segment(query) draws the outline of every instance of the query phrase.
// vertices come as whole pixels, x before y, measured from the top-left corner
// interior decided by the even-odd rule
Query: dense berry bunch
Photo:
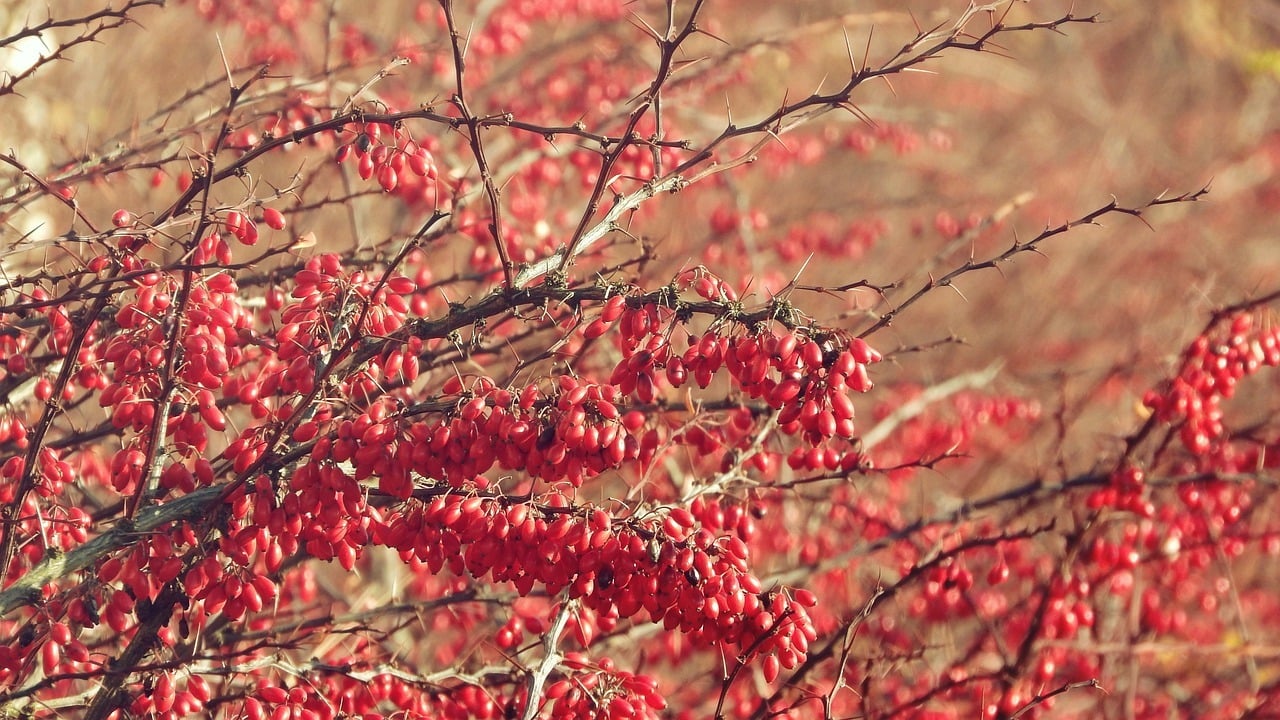
[[[358,176],[363,180],[375,179],[382,190],[388,193],[395,192],[408,203],[429,209],[440,208],[441,200],[437,195],[438,170],[431,150],[406,137],[400,129],[376,123],[367,123],[355,133],[354,140],[339,146],[336,155],[337,162],[354,161]]]
[[[771,657],[767,666],[775,677],[779,666],[795,668],[816,636],[805,608],[814,598],[806,591],[767,590],[749,570],[750,553],[739,534],[717,535],[718,528],[702,526],[688,511],[679,508],[622,519],[599,508],[578,514],[559,494],[548,497],[545,503],[508,503],[480,494],[465,496],[451,493],[411,507],[388,519],[386,529],[374,537],[399,551],[404,559],[415,558],[437,573],[446,567],[454,574],[511,582],[522,595],[540,586],[553,596],[563,591],[598,618],[628,619],[643,611],[650,621],[691,634],[696,644],[724,644],[734,655]],[[585,646],[596,631],[579,619],[579,636]]]
[[[1241,313],[1224,321],[1222,332],[1202,334],[1186,349],[1178,375],[1169,381],[1165,389],[1148,391],[1143,403],[1153,411],[1160,421],[1178,425],[1181,441],[1188,451],[1198,456],[1219,455],[1226,451],[1224,444],[1228,439],[1223,422],[1223,402],[1233,397],[1239,382],[1265,368],[1280,366],[1280,327],[1257,327],[1257,321],[1252,313]]]

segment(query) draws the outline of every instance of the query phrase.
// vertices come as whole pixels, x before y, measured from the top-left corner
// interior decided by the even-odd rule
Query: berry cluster
[[[567,675],[549,685],[545,696],[554,703],[549,716],[554,720],[593,717],[656,719],[667,706],[665,698],[658,690],[657,680],[647,675],[632,673],[619,669],[607,657],[593,664],[583,653],[568,653],[563,664]]]
[[[1151,517],[1155,511],[1155,507],[1144,492],[1144,473],[1140,468],[1127,466],[1112,473],[1110,485],[1090,493],[1085,504],[1092,509],[1110,507],[1123,511],[1131,512],[1142,517]]]
[[[761,399],[779,412],[778,425],[788,435],[802,435],[811,446],[833,437],[848,438],[854,437],[854,407],[848,392],[866,392],[873,387],[866,368],[883,357],[859,337],[842,341],[834,336],[806,336],[794,332],[732,335],[713,332],[687,336],[687,348],[682,354],[672,347],[668,334],[659,332],[672,312],[651,303],[634,309],[612,299],[595,323],[585,331],[590,338],[614,320],[618,320],[623,357],[610,375],[610,382],[645,404],[656,400],[660,376],[673,388],[681,388],[691,381],[704,390],[723,369],[748,398]],[[697,279],[696,288],[705,298],[730,302],[737,300],[730,288],[708,273]]]
[[[437,182],[438,172],[433,152],[427,145],[415,142],[402,129],[377,123],[365,123],[356,130],[354,140],[338,146],[336,161],[343,164],[354,156],[357,173],[362,180],[375,179],[384,192],[393,193],[414,207],[436,208],[443,199],[437,196]]]
[[[1196,338],[1185,351],[1178,374],[1162,389],[1149,391],[1142,400],[1160,421],[1179,426],[1179,436],[1185,448],[1196,456],[1216,455],[1226,451],[1227,431],[1223,422],[1222,402],[1232,397],[1239,382],[1263,368],[1280,366],[1280,326],[1258,328],[1253,314],[1243,313],[1230,318],[1229,329],[1215,335],[1203,334]]]
[[[408,497],[408,473],[462,484],[496,466],[552,482],[567,482],[577,487],[585,480],[643,456],[652,457],[657,435],[643,431],[647,419],[637,411],[624,412],[621,394],[617,387],[582,381],[569,376],[559,376],[552,392],[545,392],[535,383],[515,392],[500,388],[487,378],[474,378],[465,388],[463,378],[455,377],[446,382],[442,390],[455,402],[450,418],[412,423],[403,434],[406,441],[387,447],[388,466],[380,474],[383,489],[397,496]],[[369,430],[363,444],[369,446]]]
[[[410,308],[406,297],[416,289],[415,281],[403,276],[345,269],[338,254],[327,253],[311,258],[295,276],[291,296],[296,302],[284,306],[280,313],[281,326],[275,335],[275,358],[288,366],[279,381],[279,390],[288,393],[306,394],[313,390],[319,358],[347,348],[354,338],[391,335],[406,322]],[[259,395],[272,395],[277,388],[266,386]]]
[[[373,539],[427,565],[434,574],[447,567],[455,574],[512,583],[523,596],[540,586],[553,596],[563,590],[602,617],[631,618],[644,611],[652,622],[690,634],[697,643],[716,643],[764,658],[775,677],[779,666],[793,668],[804,659],[809,644],[817,637],[806,610],[816,602],[812,594],[802,590],[767,589],[749,570],[749,553],[743,540],[734,534],[716,534],[713,526],[703,526],[690,511],[677,507],[619,519],[602,509],[581,509],[571,506],[562,494],[546,495],[541,502],[512,502],[476,491],[477,495],[442,494],[425,503],[411,503],[387,519],[385,526],[375,530]]]

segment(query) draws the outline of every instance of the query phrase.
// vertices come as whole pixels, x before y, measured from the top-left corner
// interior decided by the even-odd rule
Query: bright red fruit
[[[275,230],[283,230],[286,224],[284,215],[277,209],[268,207],[263,209],[263,222],[269,227]]]

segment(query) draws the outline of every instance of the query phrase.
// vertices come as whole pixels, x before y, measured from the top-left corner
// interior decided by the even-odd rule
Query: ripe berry
[[[263,211],[263,222],[269,227],[275,230],[283,230],[286,224],[285,216],[278,210],[274,208],[265,208]]]
[[[389,165],[383,165],[378,172],[378,182],[385,192],[392,192],[398,185],[398,176],[394,168]]]

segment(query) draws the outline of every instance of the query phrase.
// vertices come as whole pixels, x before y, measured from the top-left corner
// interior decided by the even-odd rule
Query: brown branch
[[[138,8],[151,5],[163,7],[165,0],[129,0],[123,7],[116,11],[109,7],[87,15],[61,20],[49,19],[39,24],[26,27],[16,33],[0,40],[0,48],[7,47],[25,38],[40,37],[46,32],[60,28],[88,26],[95,22],[99,23],[96,27],[82,31],[80,35],[59,45],[49,54],[43,56],[27,69],[6,79],[0,86],[0,97],[16,93],[16,85],[31,77],[42,67],[55,61],[65,59],[66,52],[79,45],[95,42],[105,32],[119,28],[135,21],[128,15]]]
[[[1129,215],[1141,220],[1144,212],[1150,208],[1172,203],[1195,202],[1208,193],[1207,186],[1198,190],[1185,193],[1170,198],[1158,197],[1143,205],[1134,207],[1121,206],[1113,197],[1112,201],[1077,218],[1053,227],[1047,227],[1036,236],[1026,241],[1015,240],[1011,246],[1002,252],[982,260],[970,259],[938,278],[930,278],[910,296],[882,315],[866,329],[856,333],[858,337],[865,338],[892,324],[897,316],[935,289],[951,286],[960,276],[983,269],[993,269],[1024,253],[1039,251],[1039,247],[1046,241],[1084,225],[1097,225],[1100,218],[1113,214]]]

